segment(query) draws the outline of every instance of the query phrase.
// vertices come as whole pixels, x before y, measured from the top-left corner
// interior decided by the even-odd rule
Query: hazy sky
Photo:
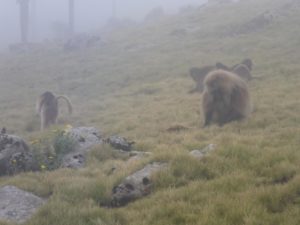
[[[68,0],[31,0],[31,19],[34,25],[34,30],[31,26],[31,35],[30,40],[34,37],[39,40],[43,39],[49,35],[53,22],[67,23],[68,17]],[[75,23],[76,31],[81,32],[99,29],[112,15],[112,0],[75,0],[76,5],[75,10],[76,19]],[[175,13],[180,6],[191,4],[198,5],[207,1],[205,0],[116,0],[116,15],[120,18],[129,18],[137,20],[141,20],[150,9],[161,5],[167,13]],[[19,9],[16,0],[1,0],[0,13],[0,47],[12,43],[19,41]]]

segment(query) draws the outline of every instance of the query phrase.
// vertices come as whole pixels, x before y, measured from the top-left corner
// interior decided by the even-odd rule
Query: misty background
[[[99,31],[107,22],[114,15],[116,19],[130,19],[138,22],[143,20],[145,16],[151,9],[161,6],[166,14],[173,14],[177,12],[180,7],[187,5],[191,5],[198,6],[208,1],[206,0],[123,0],[75,0],[75,31],[78,33],[82,32]],[[58,30],[59,27],[68,24],[68,0],[30,0],[30,16],[29,39],[30,42],[35,42],[53,38],[54,33],[53,31],[55,26]],[[15,2],[18,0],[1,0],[0,13],[0,48],[3,49],[12,43],[20,42],[19,8],[19,5]],[[115,1],[115,7],[113,7],[113,2]]]

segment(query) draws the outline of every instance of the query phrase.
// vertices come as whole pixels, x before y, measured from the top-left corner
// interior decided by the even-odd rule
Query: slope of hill
[[[119,134],[136,141],[135,150],[153,152],[153,157],[127,165],[124,161],[112,158],[103,161],[97,148],[89,158],[87,167],[77,171],[64,169],[51,172],[28,173],[12,177],[0,178],[0,185],[9,184],[31,191],[40,196],[49,197],[49,202],[26,224],[31,225],[51,224],[66,225],[74,224],[141,225],[155,224],[160,225],[188,224],[211,225],[215,224],[230,225],[271,225],[275,224],[295,225],[300,223],[299,211],[300,169],[300,112],[299,96],[300,82],[300,32],[298,28],[300,21],[300,5],[297,0],[244,0],[237,3],[208,6],[186,12],[139,27],[117,31],[106,37],[106,44],[92,48],[66,53],[55,46],[20,55],[0,55],[0,114],[0,124],[17,134],[32,140],[39,136],[39,120],[34,115],[35,98],[45,90],[66,94],[73,100],[75,114],[70,118],[61,118],[75,126],[81,125],[98,127],[108,134]],[[212,64],[218,61],[231,65],[247,57],[254,59],[254,79],[249,85],[255,110],[249,120],[239,123],[235,122],[221,127],[202,128],[201,95],[187,93],[194,85],[187,72],[190,67]],[[169,161],[169,168],[154,177],[155,185],[153,193],[146,198],[132,203],[125,207],[114,209],[99,206],[109,198],[112,187],[127,175],[149,162],[158,160]],[[186,155],[189,151],[201,148],[211,143],[217,144],[217,150],[200,162]],[[184,131],[171,133],[165,130],[177,124],[191,128]],[[114,177],[107,173],[113,167],[117,168]]]

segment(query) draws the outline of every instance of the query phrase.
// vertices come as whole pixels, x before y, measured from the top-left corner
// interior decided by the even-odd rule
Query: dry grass
[[[175,225],[260,225],[296,225],[300,223],[299,211],[300,193],[300,155],[299,151],[300,137],[300,106],[299,102],[300,74],[300,32],[298,28],[300,7],[294,0],[295,7],[286,8],[289,1],[253,0],[226,6],[198,10],[165,19],[159,23],[114,33],[108,38],[109,42],[104,46],[72,53],[64,53],[56,47],[22,55],[1,55],[0,66],[0,114],[0,123],[11,131],[32,141],[39,135],[37,118],[33,116],[35,99],[44,89],[68,95],[75,106],[75,112],[70,119],[63,115],[61,119],[74,125],[96,126],[108,134],[119,134],[136,141],[135,150],[151,151],[154,156],[132,165],[127,165],[123,158],[118,158],[107,149],[95,149],[91,155],[87,168],[76,170],[61,169],[51,172],[22,174],[14,177],[0,178],[0,185],[12,184],[48,198],[49,202],[27,224],[90,225],[127,225]],[[202,129],[202,117],[200,107],[201,95],[187,93],[194,85],[187,72],[190,67],[211,64],[218,60],[230,65],[246,57],[252,58],[255,65],[253,73],[256,78],[249,85],[255,109],[250,119],[241,123],[232,123],[220,128],[216,126]],[[156,160],[169,161],[169,169],[156,175],[154,194],[120,209],[108,209],[99,206],[109,200],[110,189],[124,177],[147,163]],[[262,30],[239,35],[228,35],[228,30],[241,26],[267,9],[274,13],[274,21]],[[217,144],[217,150],[200,162],[186,155],[191,150],[201,148],[211,143]],[[169,34],[178,27],[187,29],[187,35],[178,37]],[[180,124],[190,129],[178,132],[166,132],[167,128]],[[109,174],[112,167],[118,168],[114,174]]]

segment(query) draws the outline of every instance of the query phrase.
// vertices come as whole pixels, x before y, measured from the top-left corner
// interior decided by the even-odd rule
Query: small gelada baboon
[[[41,130],[43,130],[53,124],[56,124],[57,120],[58,112],[58,101],[59,99],[63,99],[67,102],[69,114],[70,113],[71,115],[72,111],[72,105],[70,101],[67,97],[62,95],[58,96],[55,96],[52,92],[46,91],[39,97],[36,104],[36,108],[37,112],[40,116],[41,120]]]
[[[205,78],[208,73],[215,69],[215,67],[213,66],[205,66],[200,68],[196,67],[192,67],[189,71],[190,75],[195,82],[196,83],[196,87],[193,89],[189,91],[189,93],[200,92],[202,92],[204,88],[203,83],[203,82]]]
[[[251,59],[247,58],[243,60],[240,64],[242,64],[246,66],[249,70],[250,71],[252,71],[253,63]],[[234,68],[236,66],[233,66],[233,70]]]
[[[243,80],[235,74],[231,72],[223,70],[215,70],[208,74],[204,81],[204,90],[202,100],[202,108],[204,119],[204,126],[208,126],[212,123],[216,123],[221,126],[232,121],[239,120],[243,119],[249,116],[251,112],[251,107],[250,98],[247,85],[244,80]]]

